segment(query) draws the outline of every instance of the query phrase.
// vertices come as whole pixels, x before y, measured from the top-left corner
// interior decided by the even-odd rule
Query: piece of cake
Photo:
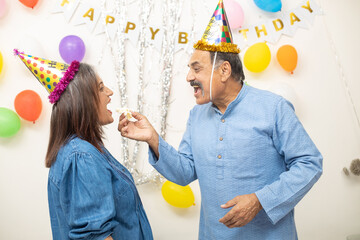
[[[133,117],[131,112],[130,109],[126,108],[121,108],[119,109],[120,108],[116,109],[116,112],[120,113],[120,115],[124,113],[124,115],[128,120],[134,122],[138,120]]]

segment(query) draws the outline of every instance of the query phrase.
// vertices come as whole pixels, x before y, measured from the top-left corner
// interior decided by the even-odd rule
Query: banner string
[[[333,39],[331,35],[324,17],[323,18],[323,22],[327,36],[333,54],[338,68],[339,72],[340,79],[343,84],[345,91],[346,94],[350,102],[352,110],[356,119],[359,129],[360,131],[360,120],[359,113],[357,112],[355,104],[351,93],[347,79],[344,72],[342,64],[338,55],[338,52],[335,46]]]

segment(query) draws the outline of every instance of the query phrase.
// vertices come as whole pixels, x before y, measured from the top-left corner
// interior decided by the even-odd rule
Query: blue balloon
[[[280,11],[282,7],[282,3],[281,0],[254,0],[254,3],[261,9],[265,11],[272,12],[276,12]]]

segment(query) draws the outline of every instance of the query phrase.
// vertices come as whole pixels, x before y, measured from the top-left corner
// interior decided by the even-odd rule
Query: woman
[[[111,111],[107,109],[107,105],[113,92],[105,86],[103,82],[89,65],[73,61],[70,66],[58,63],[60,70],[66,70],[61,80],[49,86],[56,86],[50,92],[50,101],[54,104],[52,109],[49,144],[46,156],[46,167],[50,168],[48,180],[48,197],[53,239],[104,239],[108,240],[127,239],[153,239],[151,229],[132,177],[127,169],[114,158],[103,145],[103,126],[114,121]],[[39,77],[35,74],[42,69],[34,70],[34,57],[17,52],[16,53],[40,81],[47,76]],[[45,68],[48,60],[39,59],[39,63],[43,60],[42,73],[46,72]],[[27,64],[31,60],[30,64],[31,68]],[[45,79],[43,84],[47,86]]]

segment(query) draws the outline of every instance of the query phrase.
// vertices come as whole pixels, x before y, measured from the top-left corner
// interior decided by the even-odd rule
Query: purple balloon
[[[59,51],[62,58],[65,62],[69,64],[73,61],[76,60],[80,62],[81,62],[85,54],[85,45],[81,38],[77,36],[73,35],[69,35],[69,36],[64,37],[61,41],[59,45]]]

